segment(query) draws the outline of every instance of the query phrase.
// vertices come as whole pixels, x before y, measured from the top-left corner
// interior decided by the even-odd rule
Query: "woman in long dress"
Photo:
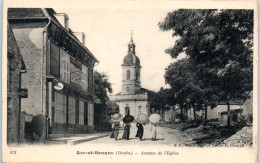
[[[129,111],[128,111],[126,116],[123,118],[124,126],[124,131],[122,139],[124,139],[129,140],[130,132],[131,123],[133,120],[134,119],[133,116],[130,115]]]
[[[152,141],[156,139],[157,133],[157,123],[152,123],[151,121],[150,125],[151,123],[152,137],[151,139]]]
[[[118,120],[117,122],[113,122],[112,127],[112,131],[110,137],[111,138],[115,138],[116,141],[119,134],[120,123]]]
[[[139,137],[140,141],[142,141],[143,134],[144,132],[143,125],[141,123],[137,123],[136,126],[138,129],[135,137]]]
[[[129,140],[130,132],[131,123],[124,123],[124,131],[122,139],[124,139]]]

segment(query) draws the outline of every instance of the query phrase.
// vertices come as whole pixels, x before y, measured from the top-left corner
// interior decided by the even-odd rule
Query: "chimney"
[[[69,30],[69,18],[67,14],[63,13],[57,13],[55,14],[54,14],[56,18],[63,27],[67,30]]]
[[[84,46],[85,46],[85,36],[84,32],[73,32],[73,33]]]

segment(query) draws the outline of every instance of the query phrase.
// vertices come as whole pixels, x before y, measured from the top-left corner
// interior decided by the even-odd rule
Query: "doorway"
[[[128,112],[130,116],[130,108],[129,107],[125,107],[125,116],[128,115]]]

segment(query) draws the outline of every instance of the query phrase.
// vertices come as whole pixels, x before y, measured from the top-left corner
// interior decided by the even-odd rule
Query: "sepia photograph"
[[[36,3],[26,4],[5,1],[3,8],[2,95],[2,148],[3,162],[147,162],[257,162],[258,132],[258,105],[257,101],[258,97],[258,41],[258,12],[256,0],[245,5],[239,0],[234,8],[236,1],[207,2],[204,7],[198,7],[201,2],[170,1],[127,1],[106,3],[74,1],[55,1],[49,4],[40,5]]]

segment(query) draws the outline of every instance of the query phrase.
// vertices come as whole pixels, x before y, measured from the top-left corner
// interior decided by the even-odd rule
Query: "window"
[[[52,42],[50,42],[50,74],[58,78],[60,77],[60,48]]]
[[[131,79],[130,78],[130,70],[127,70],[127,80]]]
[[[61,79],[62,80],[68,83],[70,82],[70,57],[65,51],[61,49],[60,51],[61,57],[60,62],[61,66],[60,64],[61,69],[60,73]]]
[[[138,69],[136,72],[136,80],[140,79],[139,78]]]
[[[93,105],[92,103],[88,103],[88,124],[89,126],[93,126],[93,122],[94,118],[93,120],[94,116],[94,112]]]
[[[82,85],[81,80],[82,82],[82,64],[77,61],[76,59],[72,58],[70,58],[70,81],[76,84],[77,85],[81,86]]]
[[[130,108],[129,107],[125,107],[125,115],[129,115],[128,114],[130,115]]]
[[[68,113],[69,117],[68,122],[70,124],[75,124],[75,98],[69,97],[69,109]]]
[[[94,70],[88,69],[88,91],[91,93],[93,93],[93,84],[94,86],[93,79],[93,71]]]
[[[82,65],[82,77],[81,84],[84,91],[87,91],[88,89],[88,68],[86,66]]]
[[[84,102],[80,100],[79,101],[79,123],[80,125],[84,125]]]
[[[59,93],[55,92],[54,94],[55,98],[55,104],[54,102],[55,106],[54,121],[56,123],[66,123],[66,112],[67,104],[66,95],[63,95]]]
[[[141,114],[141,112],[142,106],[138,106],[139,110],[139,113],[137,114]]]

